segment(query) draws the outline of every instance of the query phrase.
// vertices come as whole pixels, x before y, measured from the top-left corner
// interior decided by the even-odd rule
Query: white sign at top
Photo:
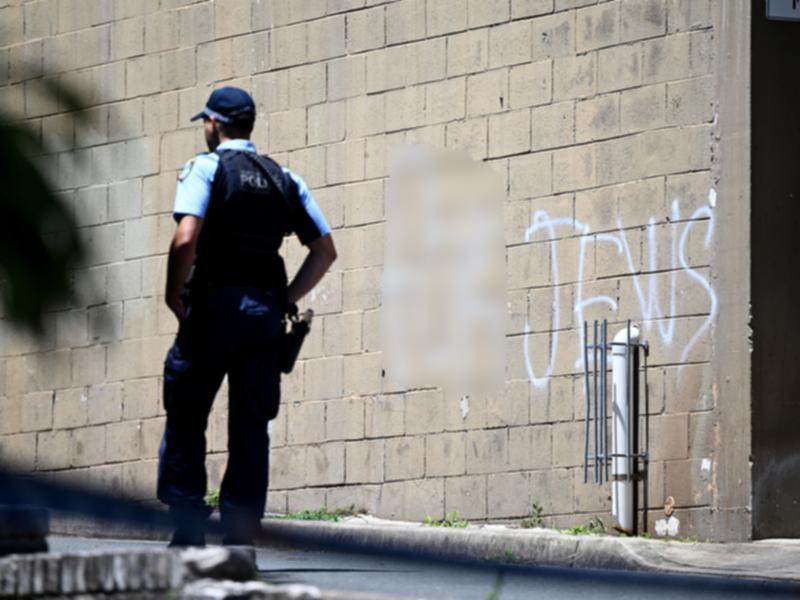
[[[766,7],[766,15],[768,19],[777,20],[800,21],[800,0],[767,0]]]

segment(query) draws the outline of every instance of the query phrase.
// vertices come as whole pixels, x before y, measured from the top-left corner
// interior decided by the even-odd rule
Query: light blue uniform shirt
[[[211,193],[212,182],[219,162],[219,155],[215,152],[199,154],[185,165],[179,176],[173,210],[173,215],[176,221],[183,215],[191,215],[201,218],[205,216]],[[286,167],[281,168],[296,184],[302,204],[320,232],[321,237],[331,232],[330,228],[306,184],[301,178]],[[218,146],[218,150],[230,149],[257,152],[252,141],[244,139],[233,139],[222,143]]]

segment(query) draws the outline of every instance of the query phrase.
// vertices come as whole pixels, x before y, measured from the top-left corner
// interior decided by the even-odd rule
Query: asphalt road
[[[623,572],[568,569],[505,567],[482,568],[474,565],[451,565],[378,556],[291,548],[258,548],[257,561],[261,575],[266,581],[277,584],[302,583],[333,590],[366,591],[414,598],[468,600],[565,599],[569,598],[630,600],[646,598],[674,598],[721,599],[800,597],[800,588],[729,579],[670,576]],[[164,547],[164,543],[123,540],[112,540],[54,536],[49,538],[51,552],[63,552]]]

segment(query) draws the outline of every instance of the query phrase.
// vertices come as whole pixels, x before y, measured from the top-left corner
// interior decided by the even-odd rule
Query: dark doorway
[[[759,0],[753,3],[752,28],[752,187],[751,194],[753,355],[752,366],[753,538],[800,537],[800,22],[766,20],[765,0]],[[722,443],[737,443],[733,439]]]

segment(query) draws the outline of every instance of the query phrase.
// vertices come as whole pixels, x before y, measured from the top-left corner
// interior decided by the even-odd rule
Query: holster
[[[306,336],[310,330],[311,322],[313,318],[313,312],[310,308],[299,314],[296,304],[291,304],[288,308],[285,321],[289,327],[283,337],[281,359],[281,371],[287,374],[291,372],[299,354],[303,343]]]

